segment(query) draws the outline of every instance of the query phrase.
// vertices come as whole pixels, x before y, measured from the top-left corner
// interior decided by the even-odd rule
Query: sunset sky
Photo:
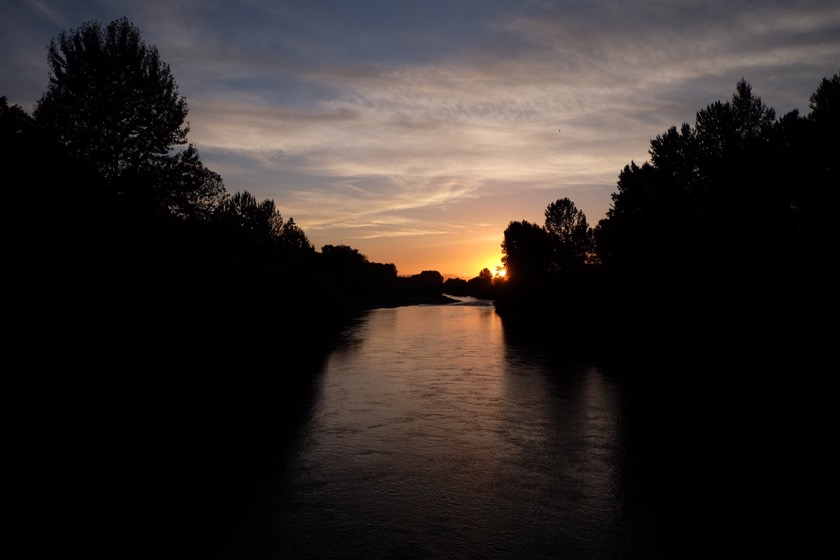
[[[350,245],[377,262],[394,263],[402,276],[428,270],[468,278],[500,263],[502,233],[512,219],[543,223],[545,206],[559,198],[569,197],[594,225],[606,215],[620,169],[631,161],[645,162],[650,140],[673,125],[693,123],[697,111],[718,100],[728,100],[742,76],[779,116],[795,108],[807,114],[809,97],[822,79],[840,71],[840,0],[802,1],[442,0],[311,0],[91,1],[11,0],[0,5],[0,94],[29,112],[48,84],[46,48],[51,38],[93,19],[105,24],[124,15],[139,28],[146,42],[157,46],[189,104],[190,137],[208,167],[221,174],[229,193],[246,190],[259,199],[273,199],[284,218],[293,217],[319,251],[323,245]]]

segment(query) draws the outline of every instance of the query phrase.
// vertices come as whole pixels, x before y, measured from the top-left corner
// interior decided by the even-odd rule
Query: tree
[[[809,116],[810,120],[825,120],[836,126],[840,123],[840,72],[829,78],[824,78],[810,98],[809,105],[811,112]]]
[[[350,270],[359,270],[369,262],[367,256],[361,253],[356,249],[346,245],[324,245],[321,251],[325,261],[337,269]]]
[[[238,192],[222,201],[216,209],[216,218],[228,227],[230,231],[249,237],[252,241],[264,246],[274,246],[278,244],[283,234],[285,224],[280,213],[276,208],[273,200],[267,199],[259,203],[252,194],[246,191]]]
[[[314,252],[314,247],[302,229],[297,225],[291,216],[283,225],[280,232],[279,239],[280,246],[284,249],[296,251]]]
[[[483,268],[476,277],[473,278],[468,281],[468,293],[466,294],[482,299],[491,299],[494,297],[493,284],[493,275],[489,268]]]
[[[552,259],[552,247],[551,238],[544,228],[536,224],[524,220],[510,222],[504,233],[504,239],[502,245],[502,261],[507,271],[508,283],[519,287],[535,285],[541,283],[549,270]]]
[[[766,142],[769,131],[775,120],[775,111],[765,106],[760,97],[753,95],[751,85],[742,79],[736,85],[736,90],[730,102],[723,103],[718,100],[696,114],[695,133],[700,153],[706,158],[711,161],[753,148]]]
[[[0,147],[4,152],[9,149],[16,147],[16,144],[20,142],[20,137],[30,133],[33,127],[32,118],[18,105],[9,106],[6,96],[0,96]]]
[[[592,250],[592,232],[589,226],[584,213],[568,198],[562,198],[548,205],[545,211],[545,229],[551,238],[554,256],[553,263],[555,270],[566,272],[580,268],[586,261],[588,256]]]
[[[620,173],[617,192],[612,195],[613,205],[596,230],[599,257],[613,265],[650,270],[672,269],[676,266],[703,268],[710,272],[727,267],[752,267],[750,260],[771,258],[787,235],[783,230],[790,221],[790,181],[785,179],[786,158],[774,147],[783,144],[773,109],[765,106],[746,81],[741,79],[730,101],[712,103],[697,113],[694,129],[688,124],[672,128],[650,142],[651,161],[640,166],[632,163]]]
[[[125,194],[131,197],[134,203],[144,205],[158,211],[183,218],[193,217],[207,220],[213,215],[216,209],[225,199],[225,188],[221,176],[205,167],[202,162],[196,148],[190,144],[186,149],[171,156],[148,161],[135,168],[126,170],[120,181]]]
[[[146,199],[150,195],[159,201],[158,206],[184,215],[199,211],[224,195],[224,189],[219,176],[205,171],[193,146],[173,155],[174,147],[187,144],[188,125],[184,123],[188,110],[185,98],[180,95],[169,66],[161,61],[157,48],[145,44],[138,29],[123,17],[104,27],[97,21],[88,22],[69,33],[63,32],[47,47],[50,76],[48,89],[38,101],[33,116],[41,128],[48,132],[71,157],[86,164],[101,176],[112,193],[122,195],[139,191]]]
[[[420,273],[410,276],[407,280],[408,285],[418,292],[429,294],[439,294],[443,292],[444,281],[443,277],[438,271],[432,270],[425,270]]]

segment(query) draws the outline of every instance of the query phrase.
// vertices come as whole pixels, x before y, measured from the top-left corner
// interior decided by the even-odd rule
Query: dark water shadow
[[[181,341],[176,345],[147,346],[136,340],[127,342],[74,335],[64,348],[51,347],[49,366],[40,373],[16,376],[13,393],[19,397],[13,409],[21,427],[15,434],[15,469],[21,495],[9,503],[20,519],[50,519],[39,526],[27,524],[33,543],[45,538],[68,548],[83,548],[93,557],[148,558],[153,557],[210,558],[216,533],[223,532],[231,519],[258,500],[264,484],[282,470],[311,415],[325,363],[331,352],[346,342],[340,331],[302,350],[278,344],[256,344],[249,341]]]
[[[713,557],[723,547],[743,555],[779,551],[795,555],[814,550],[814,541],[804,537],[823,525],[809,496],[817,495],[832,484],[827,468],[825,399],[819,389],[820,368],[815,367],[812,354],[792,354],[787,346],[769,337],[758,341],[748,329],[741,333],[745,343],[736,347],[730,338],[718,344],[713,327],[703,344],[668,344],[674,337],[647,341],[621,353],[566,352],[568,341],[557,341],[545,331],[536,332],[505,324],[505,341],[511,352],[542,362],[556,391],[565,391],[570,370],[594,366],[620,395],[619,463],[617,468],[622,504],[619,521],[624,529],[617,534],[618,557],[673,558]]]
[[[594,506],[588,510],[600,512],[587,525],[579,524],[576,530],[591,537],[584,546],[572,540],[556,552],[576,557],[635,558],[703,558],[708,552],[709,536],[716,528],[721,490],[714,482],[718,440],[708,423],[708,412],[701,414],[703,398],[692,389],[686,367],[677,360],[669,364],[658,355],[646,360],[621,361],[611,354],[592,352],[593,346],[575,347],[575,340],[557,340],[544,331],[536,332],[503,321],[506,352],[514,372],[518,367],[535,368],[553,398],[555,425],[562,441],[557,447],[569,450],[571,461],[587,466],[589,471],[569,471],[569,481],[585,476],[568,486],[589,489]]]

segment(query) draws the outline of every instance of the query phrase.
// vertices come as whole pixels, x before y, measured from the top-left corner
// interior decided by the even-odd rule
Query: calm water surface
[[[634,405],[634,393],[623,388],[621,377],[600,366],[564,360],[562,356],[510,341],[492,305],[470,299],[461,304],[446,306],[415,306],[371,311],[326,362],[309,413],[285,460],[260,488],[256,498],[213,536],[218,556],[244,558],[440,558],[465,559],[556,558],[692,558],[695,544],[680,519],[686,511],[678,480],[661,478],[669,470],[666,440],[644,435],[647,423],[663,420]]]

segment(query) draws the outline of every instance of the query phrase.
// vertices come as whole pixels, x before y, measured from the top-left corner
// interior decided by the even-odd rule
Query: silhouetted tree
[[[468,295],[482,299],[493,299],[495,295],[493,273],[487,268],[483,268],[476,277],[473,278],[468,281]]]
[[[321,274],[327,290],[334,295],[339,295],[341,299],[356,305],[367,306],[386,299],[394,293],[399,283],[396,266],[392,263],[382,263],[372,262],[356,249],[346,245],[324,245],[321,251]]]
[[[278,240],[281,248],[288,250],[308,252],[314,252],[314,247],[302,229],[297,225],[291,216],[282,226]]]
[[[551,238],[544,228],[524,220],[510,222],[504,233],[504,239],[502,245],[502,261],[507,271],[508,283],[517,288],[542,284],[545,280],[551,266],[553,256]]]
[[[216,208],[216,219],[230,228],[235,228],[235,232],[229,228],[230,233],[246,235],[254,242],[266,246],[273,246],[278,244],[284,231],[284,221],[273,200],[267,199],[259,203],[252,194],[246,191],[242,191],[224,199]]]
[[[804,202],[808,207],[806,212],[808,223],[819,228],[817,235],[822,236],[826,243],[823,247],[836,247],[837,237],[837,229],[831,225],[835,220],[836,210],[840,201],[840,160],[837,156],[840,151],[840,87],[840,72],[829,78],[824,78],[810,98],[809,106],[811,110],[807,118],[808,141],[802,142],[808,144],[801,156],[811,164],[808,168],[814,173],[811,179],[812,189]]]
[[[367,256],[361,253],[356,249],[346,245],[324,245],[321,249],[321,257],[322,265],[320,274],[329,292],[339,295],[340,299],[347,301],[356,301],[368,298],[371,294],[371,290],[365,279],[365,270],[369,262]]]
[[[18,105],[9,106],[8,101],[6,96],[0,96],[0,142],[0,146],[4,151],[9,149],[18,144],[22,135],[29,134],[33,128],[34,124],[30,116]]]
[[[369,262],[365,267],[365,274],[366,280],[373,293],[386,294],[394,289],[398,280],[396,264],[391,263],[387,263]]]
[[[552,265],[556,271],[567,272],[578,269],[586,263],[588,255],[593,251],[592,234],[584,213],[568,198],[562,198],[548,205],[545,211],[545,229],[550,236],[553,246],[554,259]]]
[[[818,298],[820,307],[828,307],[826,256],[836,250],[838,239],[833,212],[840,200],[837,155],[840,151],[836,124],[823,127],[820,122],[829,122],[839,91],[837,78],[825,79],[811,98],[812,113],[803,120],[795,110],[778,120],[773,109],[767,107],[744,80],[739,81],[731,101],[713,103],[697,113],[695,126],[674,127],[651,141],[651,161],[640,166],[632,162],[622,170],[611,208],[596,229],[597,251],[611,271],[613,300],[627,317],[645,314],[654,323],[676,325],[700,337],[699,324],[716,315],[730,318],[716,333],[737,340],[733,325],[747,325],[766,336],[790,332],[787,327],[802,320],[803,302]]]
[[[730,102],[724,103],[717,101],[697,113],[695,128],[695,135],[699,152],[704,159],[704,164],[708,166],[717,160],[728,159],[733,154],[766,143],[769,131],[775,121],[775,110],[766,107],[759,97],[753,95],[751,86],[743,79],[736,84],[736,91]]]
[[[774,175],[779,173],[771,163],[775,112],[764,105],[745,81],[740,80],[730,103],[715,102],[697,113],[695,129],[684,123],[679,131],[674,127],[651,141],[651,162],[639,166],[633,162],[622,170],[611,208],[596,229],[597,249],[600,257],[614,266],[662,270],[663,266],[720,267],[725,260],[729,266],[764,251],[785,211],[783,187]]]
[[[840,72],[829,78],[827,77],[823,79],[809,99],[809,107],[811,111],[809,118],[813,120],[825,120],[831,123],[838,123],[840,119]]]
[[[355,269],[359,269],[369,262],[367,257],[356,249],[346,245],[323,245],[321,252],[327,262],[335,263],[336,268],[347,271]]]
[[[33,117],[72,157],[87,164],[100,175],[113,193],[123,195],[137,195],[142,200],[155,200],[155,206],[173,211],[177,215],[207,215],[206,210],[225,194],[220,176],[204,169],[193,146],[173,155],[174,148],[187,143],[188,126],[184,124],[188,109],[185,98],[180,96],[169,66],[161,61],[157,48],[145,44],[138,29],[123,17],[104,27],[98,22],[89,22],[69,33],[63,32],[48,46],[48,60],[51,72],[49,87],[37,103]]]
[[[470,295],[470,290],[468,285],[468,281],[461,278],[449,278],[444,281],[443,289],[444,293],[457,296],[466,296]]]
[[[408,278],[409,283],[414,290],[424,294],[442,294],[444,282],[443,277],[438,271],[433,271],[427,270]]]
[[[186,149],[169,157],[156,159],[153,164],[147,163],[133,169],[126,169],[121,178],[121,183],[132,202],[162,213],[180,218],[210,219],[216,208],[225,199],[225,189],[222,177],[204,166],[195,147],[190,144]]]

